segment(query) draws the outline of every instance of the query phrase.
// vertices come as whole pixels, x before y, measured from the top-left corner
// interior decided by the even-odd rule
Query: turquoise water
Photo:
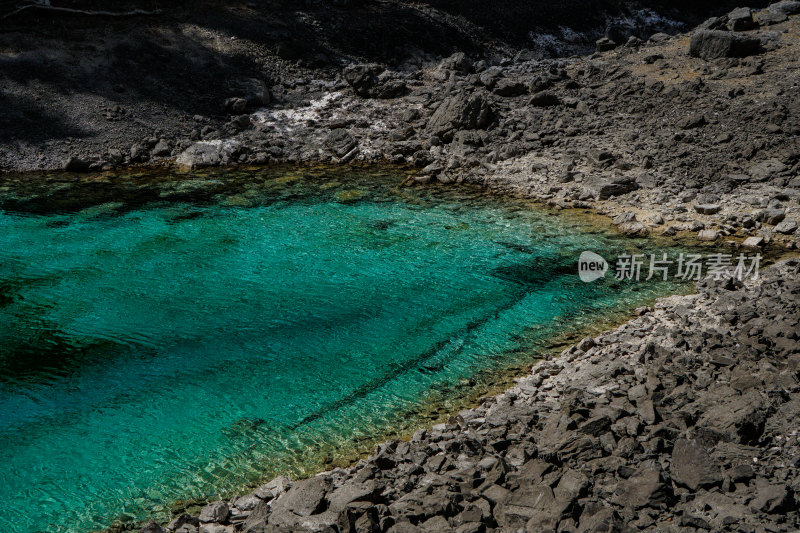
[[[0,189],[0,497],[0,531],[7,533],[41,531],[82,532],[160,512],[177,499],[214,497],[278,473],[300,474],[323,453],[332,454],[356,440],[384,434],[413,412],[503,368],[526,361],[553,336],[630,309],[675,287],[651,282],[635,284],[606,280],[584,285],[576,275],[577,256],[587,248],[607,255],[649,244],[593,231],[583,223],[537,210],[522,201],[483,197],[466,189],[399,189],[396,174],[254,171],[194,177],[147,176],[7,181]]]

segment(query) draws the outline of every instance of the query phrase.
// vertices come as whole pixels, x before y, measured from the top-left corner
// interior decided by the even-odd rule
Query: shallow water
[[[462,188],[397,188],[401,174],[354,172],[244,171],[217,175],[105,177],[7,180],[0,189],[0,467],[1,532],[86,531],[161,511],[176,499],[214,497],[279,473],[298,475],[320,466],[321,455],[335,456],[356,441],[380,435],[409,421],[407,415],[497,375],[502,369],[528,362],[555,336],[619,314],[677,288],[666,283],[580,282],[576,273],[577,256],[586,249],[609,255],[653,244],[614,237],[570,218],[554,216],[523,201],[486,197]]]

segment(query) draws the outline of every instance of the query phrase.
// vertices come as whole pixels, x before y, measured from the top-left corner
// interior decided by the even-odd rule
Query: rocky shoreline
[[[298,482],[281,477],[240,498],[207,504],[196,517],[184,513],[164,526],[169,532],[258,533],[275,531],[410,532],[556,531],[561,532],[690,531],[791,532],[800,528],[800,445],[796,420],[800,413],[800,261],[792,258],[763,271],[759,280],[699,283],[697,295],[665,297],[623,326],[577,344],[551,360],[540,362],[512,389],[404,441],[390,441],[350,468],[332,470]],[[590,57],[547,61],[514,60],[498,66],[480,65],[457,54],[433,68],[405,74],[365,65],[352,67],[333,86],[304,85],[320,92],[303,107],[244,115],[245,132],[180,147],[177,163],[190,167],[231,162],[306,161],[407,163],[421,168],[412,181],[475,182],[506,192],[548,200],[551,205],[588,209],[610,216],[625,234],[695,234],[699,240],[722,241],[754,249],[774,240],[789,249],[796,248],[798,176],[796,77],[784,75],[796,69],[798,21],[783,11],[800,10],[797,2],[782,2],[763,12],[740,10],[706,23],[692,35],[654,36],[646,43],[635,40]],[[166,529],[152,521],[142,532],[157,533]]]
[[[800,67],[798,3],[785,0],[760,11],[745,9],[707,21],[693,33],[671,36],[657,32],[646,41],[633,36],[619,46],[608,38],[598,40],[598,51],[590,56],[538,60],[524,53],[492,62],[471,59],[461,52],[439,62],[408,61],[391,70],[376,64],[352,64],[320,79],[296,78],[271,86],[255,79],[238,84],[219,105],[230,113],[224,124],[196,114],[182,137],[152,137],[129,147],[116,147],[90,155],[72,147],[61,160],[43,159],[44,169],[59,165],[69,172],[111,169],[137,165],[176,166],[191,169],[224,165],[258,165],[284,163],[393,164],[418,168],[418,175],[406,185],[423,184],[430,181],[478,183],[486,187],[543,200],[557,207],[587,209],[609,216],[627,234],[695,235],[699,240],[742,242],[755,249],[774,240],[792,250],[797,244],[800,147],[796,141],[800,126],[796,73]],[[2,149],[5,169],[39,168],[29,153]],[[126,122],[125,111],[113,112],[116,121]]]
[[[104,111],[110,128],[120,123],[120,135],[99,144],[81,140],[2,142],[0,165],[4,171],[55,169],[80,172],[148,165],[194,169],[225,165],[261,165],[281,163],[396,164],[419,169],[405,186],[463,182],[609,216],[624,234],[687,237],[755,251],[769,244],[796,250],[800,217],[800,83],[800,1],[784,0],[762,10],[738,9],[708,20],[690,33],[638,37],[631,31],[606,32],[593,55],[548,59],[527,49],[476,59],[460,52],[440,61],[422,54],[388,66],[356,61],[340,69],[293,70],[275,84],[248,77],[230,84],[209,106],[225,109],[224,119],[212,113],[182,114],[166,132],[154,125],[159,117],[136,118],[138,111],[118,104]],[[358,464],[297,481],[280,477],[248,495],[207,505],[197,516],[182,514],[164,526],[150,521],[143,533],[260,533],[276,531],[405,532],[555,531],[559,532],[692,531],[791,532],[800,529],[800,446],[796,419],[800,414],[800,262],[790,259],[762,272],[759,280],[699,284],[697,295],[666,297],[623,326],[582,342],[539,364],[512,389],[404,441],[387,442]]]
[[[405,532],[557,531],[561,532],[688,531],[796,531],[800,521],[800,442],[796,421],[800,413],[800,261],[791,258],[764,271],[758,280],[698,284],[698,294],[660,299],[653,308],[641,308],[639,317],[616,329],[582,341],[551,360],[540,362],[510,390],[451,417],[446,423],[417,431],[409,441],[390,441],[379,446],[373,455],[346,469],[336,469],[299,482],[279,477],[247,495],[206,505],[197,516],[181,514],[164,527],[150,521],[141,532],[257,533],[286,531]]]

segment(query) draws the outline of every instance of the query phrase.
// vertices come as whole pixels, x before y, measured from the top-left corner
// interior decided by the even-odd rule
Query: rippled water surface
[[[430,403],[454,396],[504,369],[530,360],[552,337],[636,306],[676,288],[654,283],[621,283],[608,279],[585,285],[576,277],[576,258],[585,248],[610,255],[644,242],[618,239],[561,216],[554,216],[521,201],[486,197],[461,188],[398,188],[403,175],[389,173],[296,171],[239,171],[205,176],[62,177],[5,181],[0,188],[0,502],[0,532],[87,531],[162,510],[177,499],[214,497],[278,473],[298,474],[317,467],[361,440],[384,434]]]

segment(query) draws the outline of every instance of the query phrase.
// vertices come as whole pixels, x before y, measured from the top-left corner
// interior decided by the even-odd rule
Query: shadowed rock
[[[690,42],[690,55],[708,60],[730,57],[744,57],[758,53],[761,45],[758,38],[735,33],[716,30],[700,30],[693,35]]]

